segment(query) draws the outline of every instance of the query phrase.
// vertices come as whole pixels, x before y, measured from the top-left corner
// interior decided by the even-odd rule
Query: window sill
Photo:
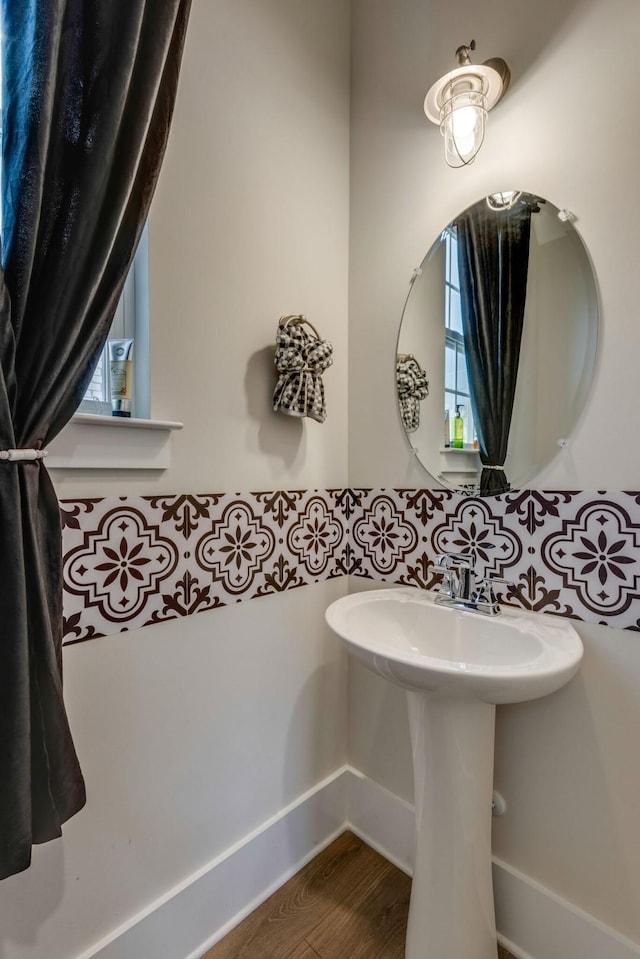
[[[183,423],[147,419],[112,417],[94,414],[79,413],[74,415],[67,425],[49,446],[46,464],[48,468],[81,469],[111,469],[164,470],[170,466],[170,440],[171,432],[182,429]]]
[[[466,446],[461,448],[451,447],[441,447],[439,451],[441,455],[445,455],[446,456],[451,455],[460,456],[458,455],[473,454],[479,457],[479,450],[470,446]]]

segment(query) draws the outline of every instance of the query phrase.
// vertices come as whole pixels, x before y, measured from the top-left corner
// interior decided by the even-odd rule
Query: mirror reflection
[[[437,481],[449,488],[478,495],[492,495],[525,485],[552,460],[571,433],[584,404],[592,378],[597,344],[598,316],[596,284],[587,252],[568,214],[537,195],[510,190],[484,198],[457,216],[442,232],[415,273],[403,313],[397,347],[396,380],[401,421],[418,459]]]

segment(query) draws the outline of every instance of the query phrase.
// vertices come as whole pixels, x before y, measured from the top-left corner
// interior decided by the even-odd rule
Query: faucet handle
[[[449,568],[450,561],[453,565],[464,564],[471,570],[473,570],[475,561],[475,557],[473,553],[468,553],[464,554],[460,553],[441,553],[436,558],[436,564],[442,567]]]
[[[505,585],[509,586],[513,585],[513,581],[498,577],[486,577],[477,581],[476,586],[477,590],[475,598],[477,604],[482,604],[486,611],[493,615],[498,615],[500,612],[500,606],[493,587],[496,585]]]
[[[492,594],[494,585],[503,585],[510,586],[514,585],[513,581],[498,577],[485,577],[477,581],[477,585],[480,593],[486,590]]]

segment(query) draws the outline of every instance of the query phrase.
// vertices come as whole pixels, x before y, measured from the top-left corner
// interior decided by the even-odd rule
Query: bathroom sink
[[[405,959],[441,959],[445,954],[459,959],[497,959],[496,932],[492,884],[491,823],[496,705],[540,698],[564,686],[578,670],[583,654],[582,642],[570,622],[559,618],[506,608],[497,617],[435,604],[436,593],[405,586],[354,593],[335,601],[326,611],[326,621],[350,652],[372,670],[406,689],[412,750],[416,820],[415,857],[405,951]]]
[[[487,617],[472,611],[462,611],[434,604],[436,593],[409,587],[366,591],[348,595],[334,602],[326,611],[327,623],[354,656],[374,671],[405,688],[479,700],[493,705],[531,700],[552,693],[567,683],[578,670],[583,654],[582,643],[571,623],[559,618],[505,608],[499,617]]]

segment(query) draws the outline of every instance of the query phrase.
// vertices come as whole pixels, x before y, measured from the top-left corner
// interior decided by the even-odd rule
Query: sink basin
[[[352,654],[370,668],[392,681],[407,688],[473,698],[492,704],[513,703],[537,698],[552,693],[567,683],[578,670],[583,654],[582,643],[571,623],[559,618],[504,608],[500,616],[492,617],[435,605],[435,593],[408,587],[366,591],[348,595],[334,602],[326,612],[327,622]]]
[[[491,866],[491,807],[493,784],[495,705],[540,698],[559,689],[577,673],[583,653],[581,640],[568,620],[506,608],[498,618],[435,604],[436,593],[406,587],[357,592],[337,600],[326,611],[327,622],[352,655],[375,672],[406,689],[412,747],[416,820],[415,861],[404,959],[497,959],[496,933]]]

